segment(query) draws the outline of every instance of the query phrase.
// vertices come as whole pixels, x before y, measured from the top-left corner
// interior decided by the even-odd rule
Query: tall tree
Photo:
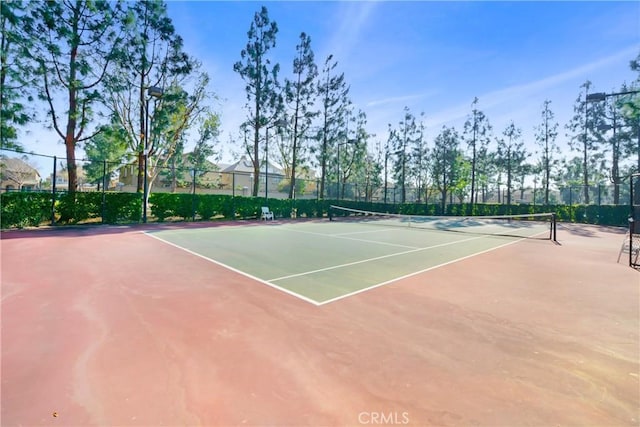
[[[562,160],[562,167],[558,169],[558,173],[556,179],[560,186],[560,197],[564,203],[569,204],[584,203],[584,193],[581,191],[584,173],[583,168],[583,159],[580,155],[569,159]],[[594,182],[603,182],[606,178],[602,173],[604,161],[604,157],[601,152],[597,152],[589,157],[589,161],[588,168],[590,169],[589,178]]]
[[[383,166],[380,157],[380,151],[376,150],[375,152],[367,151],[363,160],[364,164],[364,169],[360,169],[359,174],[359,182],[363,182],[364,184],[359,190],[360,192],[364,192],[365,201],[370,202],[374,200],[374,198],[381,185],[381,175]],[[377,142],[378,147],[379,149],[379,142]]]
[[[633,129],[633,121],[628,121],[628,126],[623,125],[626,120],[622,109],[624,105],[625,101],[623,97],[610,97],[603,102],[604,106],[604,114],[599,116],[599,120],[593,130],[594,137],[604,149],[605,146],[611,154],[611,166],[609,170],[609,179],[614,187],[614,204],[619,204],[620,200],[620,186],[624,180],[621,171],[621,163],[625,152],[629,153],[629,149],[632,144],[628,144],[632,139],[630,131]],[[630,90],[624,85],[619,92],[626,92]]]
[[[32,46],[32,21],[28,8],[33,7],[33,3],[11,0],[0,2],[0,144],[0,148],[23,149],[18,140],[18,132],[20,127],[33,120],[34,114],[28,105],[33,101],[33,94],[31,89],[35,84],[33,65],[28,59]]]
[[[102,126],[100,132],[91,139],[86,142],[84,150],[89,162],[84,168],[88,182],[102,182],[106,172],[107,178],[111,178],[116,170],[121,166],[123,161],[127,158],[127,152],[129,135],[115,117],[111,124]]]
[[[176,81],[182,81],[197,71],[197,63],[184,52],[182,39],[176,33],[172,21],[168,16],[165,2],[161,0],[148,0],[128,3],[128,8],[121,21],[121,25],[125,32],[125,37],[110,76],[111,99],[110,106],[119,119],[122,125],[129,133],[130,149],[137,154],[138,171],[137,182],[137,191],[143,191],[145,152],[148,158],[153,155],[152,141],[144,139],[151,132],[147,127],[151,115],[150,102],[148,91],[149,87],[158,87],[162,89]]]
[[[209,167],[208,159],[212,158],[215,162],[220,159],[220,152],[216,146],[218,140],[220,124],[220,119],[218,115],[210,111],[198,120],[198,136],[193,151],[187,156],[190,164],[196,172],[194,179],[197,185],[200,181],[200,177],[211,171]]]
[[[319,113],[313,109],[316,97],[316,78],[318,74],[317,67],[314,61],[314,54],[311,48],[311,39],[304,31],[300,36],[300,42],[296,47],[296,56],[293,62],[293,80],[285,79],[285,100],[289,108],[289,116],[291,121],[292,137],[291,170],[289,194],[290,199],[294,198],[294,194],[296,175],[296,169],[303,152],[302,144],[311,125],[313,119]]]
[[[329,55],[325,61],[317,89],[321,104],[320,113],[320,117],[321,125],[319,135],[320,145],[318,151],[318,158],[320,166],[320,189],[319,194],[320,198],[324,198],[326,190],[326,183],[328,175],[328,163],[331,150],[340,140],[340,135],[345,126],[345,115],[349,108],[350,102],[348,98],[349,88],[345,81],[344,73],[336,74],[337,61],[333,61],[333,55]]]
[[[384,160],[383,164],[384,178],[384,202],[386,205],[388,198],[389,170],[389,161],[392,157],[393,144],[395,137],[395,132],[392,128],[391,124],[388,124],[388,136],[385,142],[384,147]],[[394,189],[394,195],[395,193],[395,187]]]
[[[434,183],[441,195],[441,208],[443,213],[446,212],[446,203],[448,194],[455,186],[460,152],[459,148],[460,142],[460,138],[455,128],[451,128],[444,126],[441,131],[434,140],[434,146],[431,166]]]
[[[544,189],[544,204],[549,205],[550,184],[552,173],[552,169],[557,165],[558,161],[556,157],[559,153],[559,149],[556,140],[558,133],[558,124],[554,119],[554,114],[550,107],[551,101],[546,99],[543,104],[543,108],[541,113],[542,123],[536,126],[536,143],[539,147],[541,156],[540,161],[543,174],[542,184]]]
[[[55,130],[65,143],[68,173],[68,192],[74,193],[78,184],[75,151],[77,145],[92,138],[98,131],[88,133],[95,105],[101,100],[101,87],[104,83],[108,65],[115,57],[120,41],[118,34],[117,17],[120,10],[110,2],[99,2],[88,0],[67,0],[56,2],[39,2],[34,9],[33,15],[37,37],[37,46],[34,50],[43,82],[41,97],[47,101],[49,108],[48,112]],[[65,112],[60,115],[60,106],[65,103]],[[67,121],[63,126],[61,120]]]
[[[253,132],[252,151],[251,157],[254,170],[254,178],[252,195],[257,197],[259,186],[260,164],[260,131],[262,127],[268,126],[278,118],[265,116],[265,112],[277,102],[277,92],[278,86],[277,75],[279,71],[279,64],[272,65],[267,53],[275,46],[278,28],[276,23],[270,21],[266,7],[262,6],[261,10],[255,14],[248,33],[249,40],[245,48],[241,52],[241,61],[234,63],[234,69],[246,83],[245,88],[248,102],[246,107],[248,112],[247,125]]]
[[[193,87],[190,91],[186,89],[183,81],[174,80],[167,88],[155,108],[150,121],[148,152],[149,170],[150,179],[148,184],[150,188],[161,171],[168,167],[173,167],[176,171],[182,162],[183,151],[189,130],[202,119],[207,117],[210,112],[209,106],[203,101],[214,96],[208,90],[209,76],[205,73],[201,73],[193,84],[188,85]]]
[[[423,194],[425,197],[425,201],[427,201],[428,197],[426,190],[428,183],[429,157],[429,151],[425,137],[425,127],[424,122],[420,120],[413,145],[411,148],[410,159],[410,175],[416,191],[417,198],[417,202],[421,203]]]
[[[481,196],[482,203],[486,202],[489,190],[489,185],[496,169],[496,166],[494,161],[494,157],[487,144],[487,146],[480,147],[477,153],[476,170],[476,180]]]
[[[487,160],[481,156],[486,155],[492,128],[487,117],[482,111],[477,108],[479,100],[476,96],[471,104],[472,110],[471,114],[465,122],[463,134],[468,146],[471,150],[471,204],[477,203],[477,179],[479,164]]]
[[[193,150],[189,157],[189,159],[193,166],[198,169],[205,169],[207,160],[212,157],[219,158],[220,154],[218,149],[216,148],[216,144],[220,131],[220,119],[218,115],[210,112],[203,117],[199,119],[198,136]]]
[[[634,169],[635,173],[640,173],[640,93],[636,93],[633,97],[625,101],[622,111],[625,118],[631,122],[632,133],[635,137],[636,143],[630,142],[627,147],[625,153],[636,158],[636,163]],[[630,61],[630,66],[631,70],[635,71],[639,74],[631,86],[636,90],[640,90],[640,52],[634,60]],[[635,180],[634,194],[638,195],[636,200],[640,200],[640,179]]]
[[[368,141],[371,136],[366,130],[367,119],[366,114],[360,109],[354,119],[355,129],[353,133],[346,132],[346,142],[340,145],[343,147],[339,159],[340,163],[341,187],[341,194],[344,198],[348,182],[356,184],[359,178],[366,174],[366,169],[367,149]],[[349,193],[356,193],[355,188],[351,188]]]
[[[598,143],[592,134],[593,124],[597,119],[601,112],[601,108],[600,103],[591,103],[587,102],[589,91],[592,85],[590,81],[586,81],[580,88],[584,88],[584,95],[579,95],[574,106],[574,115],[566,126],[566,129],[571,133],[566,136],[570,137],[569,144],[572,150],[581,152],[583,161],[582,165],[583,179],[582,183],[583,187],[584,203],[589,205],[589,165],[590,161],[589,157],[598,150]]]
[[[411,159],[411,150],[416,143],[422,136],[420,127],[416,121],[415,116],[411,113],[409,108],[405,106],[403,119],[398,123],[398,127],[393,131],[394,165],[394,177],[396,181],[401,187],[401,203],[405,203],[406,199],[407,186],[409,183],[409,178]]]
[[[527,153],[522,140],[521,142],[521,129],[516,127],[512,121],[503,132],[503,138],[498,138],[497,143],[497,163],[506,174],[507,181],[506,183],[507,187],[506,202],[509,206],[511,203],[511,197],[514,177],[517,176],[523,166],[524,162],[527,157]]]
[[[460,204],[464,203],[465,198],[468,194],[471,176],[471,160],[464,155],[460,149],[455,162],[455,178],[452,183],[451,194],[455,196]]]

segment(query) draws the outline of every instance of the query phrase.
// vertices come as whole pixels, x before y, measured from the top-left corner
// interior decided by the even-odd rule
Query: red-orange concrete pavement
[[[560,247],[546,241],[525,241],[318,308],[132,230],[99,228],[72,238],[70,232],[14,232],[1,235],[2,285],[2,425],[224,425],[366,425],[385,424],[514,426],[585,425],[594,426],[639,425],[639,301],[640,273],[616,262],[622,233],[583,225],[559,229]]]

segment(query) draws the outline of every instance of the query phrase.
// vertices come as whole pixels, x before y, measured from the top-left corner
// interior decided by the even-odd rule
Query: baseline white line
[[[366,259],[343,264],[327,267],[320,269],[280,277],[268,280],[273,282],[317,273],[341,268],[364,263],[370,262],[402,255],[436,248],[455,244],[487,237],[490,236],[479,236],[476,237],[431,246],[427,247],[418,248],[407,251],[400,252]]]
[[[479,255],[499,249],[522,241],[538,235],[543,234],[543,232],[528,236],[526,236],[514,241],[513,241],[491,248],[449,261],[414,272],[395,278],[386,281],[381,283],[346,294],[324,301],[316,303],[320,306],[327,304],[349,297],[380,287],[390,284],[403,279],[407,278],[457,262]],[[482,236],[486,238],[491,236]]]
[[[266,285],[307,302],[317,306],[321,304],[314,300],[269,282],[225,264],[216,260],[207,257],[156,236],[145,231],[142,231],[142,233],[159,241],[176,248],[225,268],[229,270]]]
[[[283,227],[278,230],[285,230],[299,233],[315,235],[325,237],[357,241],[382,245],[398,247],[413,249],[422,249],[415,246],[410,246],[406,245],[383,242],[376,241],[372,240],[352,238],[350,237],[345,237],[341,234],[337,234],[333,235],[301,230],[297,230],[292,228],[287,227]]]

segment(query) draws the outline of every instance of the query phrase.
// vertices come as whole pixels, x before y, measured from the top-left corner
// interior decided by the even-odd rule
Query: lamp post
[[[153,97],[157,103],[157,100],[163,96],[163,89],[153,86],[148,88],[147,92],[149,96],[146,100],[145,111],[146,114],[145,133],[144,162],[144,181],[143,204],[143,223],[147,223],[148,177],[148,159],[152,146],[149,139],[149,126],[152,120],[150,120],[149,107],[149,100]],[[155,113],[155,105],[154,107],[154,115]]]

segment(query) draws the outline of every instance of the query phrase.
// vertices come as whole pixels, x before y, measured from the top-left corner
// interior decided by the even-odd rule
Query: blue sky
[[[223,130],[233,133],[245,116],[243,82],[232,69],[247,41],[247,31],[254,14],[263,4],[268,8],[270,18],[278,24],[279,31],[272,58],[281,64],[281,77],[291,76],[293,58],[300,31],[310,35],[317,62],[320,68],[328,54],[333,54],[351,87],[351,97],[355,105],[367,113],[370,131],[384,141],[388,123],[396,124],[402,117],[404,107],[408,106],[414,114],[425,113],[428,136],[432,139],[444,125],[454,126],[460,131],[475,96],[479,97],[479,106],[487,115],[497,134],[512,120],[523,130],[523,137],[533,149],[533,126],[538,123],[544,99],[552,100],[552,107],[561,126],[570,118],[582,83],[591,80],[595,91],[615,91],[623,82],[632,83],[638,76],[629,69],[629,62],[640,53],[640,2],[347,2],[175,2],[168,3],[168,11],[189,52],[201,59],[212,78],[213,89],[220,95]],[[565,148],[564,128],[558,142]]]
[[[415,115],[425,112],[428,141],[432,141],[443,125],[454,126],[460,131],[475,96],[479,97],[479,108],[487,114],[496,134],[500,134],[511,120],[522,129],[525,142],[533,150],[534,126],[539,123],[542,104],[548,98],[561,128],[558,142],[563,150],[567,150],[564,125],[573,114],[573,106],[584,82],[590,79],[594,91],[615,91],[624,83],[632,83],[638,76],[629,69],[629,62],[640,54],[640,2],[462,2],[396,2],[289,1],[275,2],[169,1],[168,11],[178,33],[183,37],[186,51],[200,60],[212,79],[212,89],[221,98],[215,110],[221,113],[223,130],[220,140],[225,144],[246,116],[244,84],[233,68],[247,42],[247,32],[254,14],[264,4],[280,29],[271,59],[281,64],[281,79],[291,75],[295,47],[303,30],[310,36],[317,63],[320,68],[328,54],[333,54],[351,89],[350,96],[356,107],[367,113],[370,132],[377,134],[377,139],[386,140],[387,123],[398,124],[407,105]],[[59,143],[45,152],[60,155],[65,152]],[[224,147],[224,160],[231,161],[233,149]],[[26,147],[40,153],[44,147],[34,142]]]

